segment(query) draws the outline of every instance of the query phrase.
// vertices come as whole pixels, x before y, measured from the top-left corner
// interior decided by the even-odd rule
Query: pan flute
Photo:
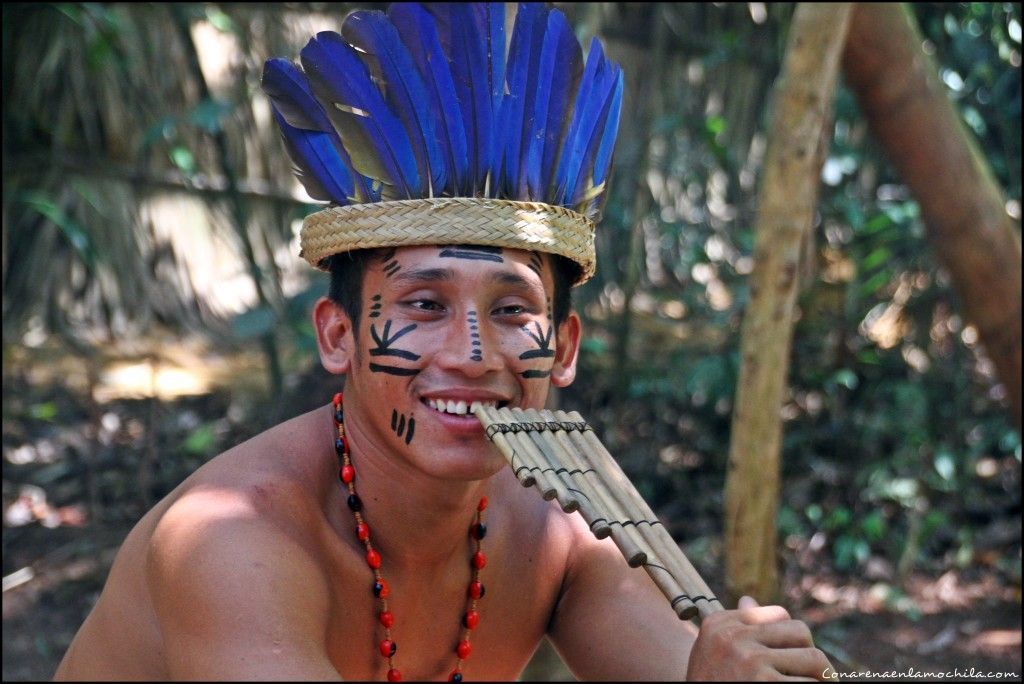
[[[611,537],[631,568],[643,567],[682,620],[724,609],[720,603],[616,462],[577,412],[527,410],[515,408],[500,409],[481,406],[474,412],[484,426],[486,434],[508,461],[520,483],[525,487],[536,486],[545,500],[557,499],[564,513],[578,512],[598,539]]]

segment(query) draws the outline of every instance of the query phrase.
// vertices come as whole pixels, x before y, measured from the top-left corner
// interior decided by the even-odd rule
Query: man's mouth
[[[508,401],[486,400],[462,400],[423,398],[421,401],[433,410],[443,413],[457,415],[463,415],[472,414],[478,406],[482,406],[494,408],[503,406],[508,404]]]

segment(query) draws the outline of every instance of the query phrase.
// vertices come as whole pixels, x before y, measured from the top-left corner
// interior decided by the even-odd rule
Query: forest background
[[[295,180],[258,81],[267,56],[294,56],[316,30],[338,29],[351,4],[6,4],[3,10],[3,679],[48,679],[100,590],[117,546],[141,514],[212,456],[281,420],[323,404],[338,386],[318,365],[308,312],[327,282],[297,257],[297,227],[314,208]],[[780,416],[782,422],[781,495],[776,517],[780,601],[805,620],[840,671],[975,668],[1020,673],[1021,527],[1019,410],[970,319],[950,277],[930,243],[919,204],[890,164],[847,83],[840,77],[828,121],[813,228],[803,244],[789,371]],[[585,328],[578,381],[554,399],[587,417],[715,591],[724,590],[723,497],[740,363],[741,328],[753,269],[758,189],[794,4],[580,3],[561,5],[583,42],[598,34],[627,77],[623,118],[605,217],[598,231],[599,274],[574,294]],[[996,182],[1017,238],[1016,272],[989,274],[1017,280],[1019,326],[1021,159],[1021,9],[1012,3],[922,3],[909,6],[946,94]],[[535,680],[568,676],[546,646],[526,674]]]

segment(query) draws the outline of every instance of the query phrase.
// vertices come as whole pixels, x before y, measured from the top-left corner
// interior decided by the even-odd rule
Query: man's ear
[[[331,374],[345,374],[349,372],[354,361],[355,345],[354,332],[351,321],[345,311],[337,303],[326,297],[320,297],[314,307],[312,317],[316,332],[318,349],[322,365]]]
[[[581,321],[576,311],[570,311],[565,320],[559,325],[556,335],[556,353],[550,377],[553,385],[560,388],[570,385],[575,378],[581,333]]]

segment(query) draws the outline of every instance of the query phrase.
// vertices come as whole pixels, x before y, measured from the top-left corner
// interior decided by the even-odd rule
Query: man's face
[[[376,445],[395,455],[405,455],[421,469],[437,477],[474,480],[494,473],[505,464],[500,455],[486,443],[481,424],[471,411],[475,402],[502,407],[543,408],[550,385],[565,386],[573,380],[580,327],[575,314],[556,331],[552,319],[553,276],[549,257],[536,252],[482,246],[424,246],[384,250],[381,258],[370,263],[363,281],[363,310],[346,383],[346,416],[353,401],[364,432]]]

